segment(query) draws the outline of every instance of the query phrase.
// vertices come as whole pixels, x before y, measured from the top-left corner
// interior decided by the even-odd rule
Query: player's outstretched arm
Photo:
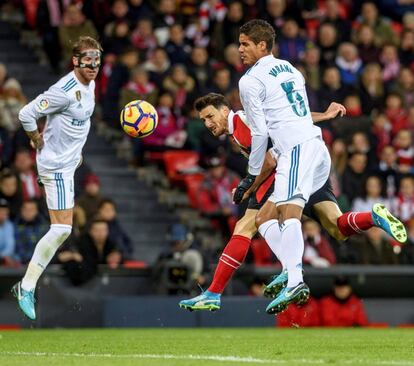
[[[319,112],[311,112],[311,116],[314,123],[316,123],[328,120],[346,115],[346,111],[345,107],[341,104],[334,102],[332,102],[326,110],[326,111],[321,113]]]

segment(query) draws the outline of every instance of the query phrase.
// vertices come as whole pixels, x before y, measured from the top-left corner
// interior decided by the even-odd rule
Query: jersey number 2
[[[293,81],[289,81],[289,82],[280,83],[291,105],[292,109],[297,116],[302,117],[303,117],[307,115],[307,111],[304,99],[302,95],[298,92],[293,90],[294,88],[294,83]]]

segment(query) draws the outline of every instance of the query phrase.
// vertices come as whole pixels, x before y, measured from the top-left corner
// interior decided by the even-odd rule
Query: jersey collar
[[[232,135],[234,131],[234,127],[233,120],[235,114],[231,109],[228,116],[228,134],[231,135]]]

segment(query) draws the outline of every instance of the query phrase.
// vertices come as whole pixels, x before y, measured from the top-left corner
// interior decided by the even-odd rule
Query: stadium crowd
[[[97,113],[108,129],[119,129],[119,110],[132,99],[145,99],[157,108],[160,123],[153,135],[141,140],[129,140],[133,154],[132,165],[143,166],[159,163],[159,158],[166,151],[191,150],[197,152],[204,175],[199,187],[199,199],[194,206],[228,237],[238,214],[231,202],[231,190],[246,170],[246,160],[227,137],[216,139],[206,130],[193,107],[196,98],[210,92],[225,94],[235,111],[241,108],[238,92],[238,80],[245,71],[238,54],[238,30],[244,22],[253,18],[264,18],[274,26],[277,34],[275,56],[288,60],[302,71],[307,81],[307,90],[311,111],[324,111],[332,100],[344,104],[348,113],[345,117],[322,123],[324,139],[330,150],[332,159],[331,181],[342,210],[370,211],[374,202],[382,202],[405,223],[409,236],[408,244],[401,247],[375,228],[344,243],[332,241],[315,222],[307,221],[304,226],[305,263],[317,267],[327,267],[336,263],[367,264],[414,264],[414,1],[386,0],[379,1],[297,0],[184,0],[116,0],[112,1],[92,0],[20,1],[7,2],[23,13],[25,18],[24,28],[36,31],[42,39],[45,54],[57,75],[70,67],[71,41],[81,35],[90,35],[101,40],[104,50],[103,62],[97,84]],[[33,153],[17,119],[17,112],[27,102],[18,80],[8,77],[6,65],[0,65],[0,145],[1,155],[0,190],[0,256],[2,265],[16,266],[27,263],[34,245],[47,229],[43,217],[45,210],[41,190],[37,184]],[[130,242],[117,221],[115,203],[99,195],[99,178],[86,166],[77,175],[77,194],[75,240],[90,243],[85,252],[62,251],[58,260],[72,263],[91,258],[91,268],[100,261],[116,268],[122,259],[132,256]],[[269,265],[274,259],[258,238],[254,246],[252,263]],[[100,217],[85,229],[86,219],[98,213]],[[84,274],[72,271],[74,282],[81,282]]]

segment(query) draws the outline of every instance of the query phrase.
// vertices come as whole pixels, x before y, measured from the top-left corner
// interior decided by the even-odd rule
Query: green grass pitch
[[[310,365],[414,366],[414,330],[408,329],[304,329],[234,328],[169,329],[99,329],[77,330],[38,330],[6,331],[0,332],[0,365],[5,366],[23,365],[28,366],[82,365],[89,366],[123,365],[174,366],[212,365],[216,366],[257,365]]]

